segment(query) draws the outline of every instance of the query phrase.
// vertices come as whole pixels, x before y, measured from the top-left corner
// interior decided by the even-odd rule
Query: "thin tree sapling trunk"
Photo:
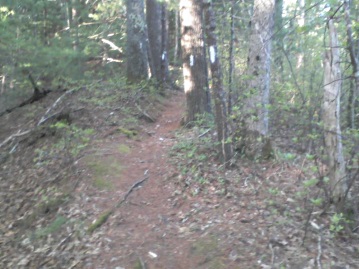
[[[229,138],[229,128],[227,115],[226,102],[226,94],[223,87],[222,71],[218,55],[217,44],[217,39],[215,31],[216,29],[216,22],[213,13],[212,5],[210,1],[204,0],[204,7],[205,19],[206,37],[207,45],[209,49],[209,58],[210,67],[212,78],[212,91],[215,107],[215,119],[217,128],[217,132],[221,159],[227,164],[231,158],[233,153],[232,150],[232,145]]]

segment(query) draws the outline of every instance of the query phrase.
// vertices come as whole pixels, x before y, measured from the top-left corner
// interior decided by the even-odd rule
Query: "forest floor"
[[[80,89],[72,93],[55,93],[43,100],[0,117],[0,203],[0,268],[66,268],[125,269],[249,268],[359,268],[359,242],[357,233],[347,235],[333,219],[333,211],[324,212],[310,201],[316,194],[315,187],[307,183],[314,174],[312,163],[303,156],[290,157],[261,162],[250,161],[240,157],[234,160],[231,168],[226,170],[216,157],[213,147],[216,129],[205,121],[190,130],[180,126],[185,107],[184,94],[176,92],[168,92],[165,97],[148,98],[139,90],[117,95],[114,90],[96,92]]]

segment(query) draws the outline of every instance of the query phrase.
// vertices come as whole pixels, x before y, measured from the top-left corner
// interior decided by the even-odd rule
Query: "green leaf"
[[[308,188],[315,186],[319,181],[318,179],[314,178],[313,179],[307,180],[303,182],[303,185]]]
[[[315,199],[311,199],[311,201],[314,205],[319,206],[321,206],[323,202],[323,199],[321,198],[317,198]]]

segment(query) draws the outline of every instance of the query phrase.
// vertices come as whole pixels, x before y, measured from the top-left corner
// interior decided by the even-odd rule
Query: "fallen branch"
[[[317,263],[317,267],[318,269],[322,269],[321,262],[322,249],[321,242],[322,241],[321,234],[319,234],[318,237],[318,251],[316,259]]]
[[[137,109],[141,112],[144,117],[151,122],[155,122],[156,120],[151,117],[148,113],[145,112],[147,111],[143,111],[139,106],[140,105],[135,104]]]
[[[272,253],[271,258],[271,268],[274,268],[275,254],[272,244],[270,242],[269,247],[271,251],[271,255]]]
[[[17,133],[13,134],[6,139],[1,143],[0,144],[0,148],[2,147],[9,142],[15,138],[18,137],[25,135],[31,132],[33,130],[32,129],[28,130],[23,132],[22,133],[20,129]]]
[[[101,41],[106,44],[110,46],[112,48],[110,49],[116,50],[122,53],[122,49],[114,44],[114,43],[106,39],[102,38]]]
[[[46,117],[49,112],[55,107],[57,106],[57,105],[61,100],[65,96],[70,93],[71,93],[78,89],[76,88],[69,91],[67,91],[63,94],[54,102],[52,106],[49,107],[43,116],[37,124],[37,126],[41,125],[42,124],[50,118],[59,113],[61,113],[61,111],[57,113],[51,115],[47,117]]]
[[[198,138],[200,138],[206,135],[211,129],[210,127],[209,129],[208,129],[204,132],[202,134],[198,135]]]
[[[122,199],[115,204],[112,208],[101,215],[94,223],[90,225],[88,229],[88,233],[93,233],[94,231],[95,230],[103,225],[107,220],[115,211],[115,209],[119,208],[127,199],[130,194],[144,182],[147,180],[148,180],[149,177],[148,176],[136,182],[131,186]]]
[[[45,89],[41,89],[38,87],[37,87],[36,83],[30,73],[28,75],[28,79],[29,79],[31,84],[33,87],[34,91],[31,97],[24,101],[18,105],[12,108],[6,109],[6,110],[1,112],[0,115],[0,117],[6,114],[10,113],[14,110],[21,107],[28,105],[40,100],[49,94],[52,91]]]
[[[139,187],[142,183],[146,181],[149,177],[148,176],[138,181],[132,185],[125,195],[122,200],[118,202],[114,208],[114,209],[119,207],[121,206],[123,202],[125,202],[128,197],[132,192],[135,189]]]

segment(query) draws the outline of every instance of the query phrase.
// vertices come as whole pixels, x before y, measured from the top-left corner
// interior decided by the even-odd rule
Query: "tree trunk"
[[[329,34],[329,43],[330,48],[326,52],[324,60],[324,98],[322,108],[322,113],[324,132],[324,138],[325,148],[328,160],[331,198],[334,203],[339,207],[342,207],[347,189],[347,186],[341,136],[340,121],[340,107],[341,85],[340,56],[337,33],[334,24],[333,19],[328,20]]]
[[[298,17],[297,22],[299,27],[304,27],[305,25],[305,0],[298,0],[297,3],[299,10],[299,14],[296,16]],[[305,56],[303,52],[302,51],[302,45],[303,43],[301,39],[298,39],[298,48],[297,48],[299,51],[297,55],[297,61],[296,68],[299,69],[304,66],[304,58]]]
[[[144,0],[126,0],[127,20],[126,30],[127,38],[126,50],[127,56],[127,80],[130,82],[137,82],[148,78],[148,60],[146,34],[146,27],[144,9]]]
[[[210,111],[207,89],[206,63],[205,58],[202,24],[202,12],[201,1],[193,0],[180,0],[181,37],[183,72],[184,82],[184,89],[186,97],[186,115],[184,119],[184,123],[187,124],[195,120],[198,116]]]
[[[168,27],[168,14],[167,5],[165,2],[161,4],[161,29],[162,27],[161,36],[161,54],[160,58],[161,62],[160,71],[161,69],[161,82],[163,88],[166,83],[167,83],[171,85],[172,83],[170,79],[169,72],[168,48],[168,36],[169,32]]]
[[[162,3],[157,0],[146,0],[147,11],[147,15],[148,33],[151,53],[151,57],[152,61],[151,68],[152,77],[154,77],[159,85],[159,87],[162,91],[167,83],[175,88],[174,83],[171,82],[169,74],[168,46],[168,16],[167,5],[164,1]]]
[[[151,53],[153,71],[151,68],[151,77],[155,78],[158,82],[161,81],[161,57],[162,41],[161,37],[162,27],[161,19],[162,13],[161,3],[156,0],[146,0],[146,15],[148,30],[148,36]]]
[[[5,87],[6,78],[6,74],[4,74],[2,75],[1,84],[1,88],[0,95],[4,94],[5,93],[5,89],[6,85]]]
[[[217,38],[215,33],[216,27],[215,16],[214,18],[211,2],[207,2],[204,6],[205,6],[205,22],[207,38],[207,44],[209,49],[210,65],[211,72],[212,78],[212,93],[214,98],[215,108],[215,114],[217,129],[218,136],[218,140],[220,144],[220,152],[221,158],[226,164],[232,156],[232,146],[229,140],[229,133],[227,113],[226,106],[226,94],[223,88],[222,76],[222,72],[220,62],[218,57],[217,44]]]
[[[179,11],[175,10],[175,35],[174,39],[175,44],[174,51],[174,56],[173,61],[176,67],[179,61],[180,55],[180,24]]]
[[[284,80],[283,75],[283,61],[282,56],[283,40],[284,36],[283,21],[283,0],[275,0],[275,7],[274,28],[274,35],[275,39],[274,50],[275,59],[274,61],[281,75],[281,80],[283,81]]]
[[[350,107],[349,112],[352,116],[350,118],[350,124],[351,128],[355,128],[356,123],[355,119],[356,103],[356,97],[359,96],[359,58],[358,54],[355,50],[355,46],[354,44],[353,37],[352,24],[350,16],[350,9],[349,2],[350,1],[346,0],[344,2],[345,13],[345,17],[347,34],[347,40],[350,58],[353,72],[354,83],[354,87],[351,87],[351,91],[350,93],[351,99],[349,103]]]
[[[235,63],[234,58],[234,13],[235,1],[231,0],[231,4],[230,23],[230,34],[229,55],[229,59],[228,80],[228,115],[232,115],[232,109],[233,89],[233,85],[234,65]]]
[[[248,65],[247,74],[249,78],[246,89],[243,94],[244,98],[244,103],[242,113],[243,116],[242,125],[243,123],[241,136],[242,142],[241,148],[244,147],[244,151],[249,158],[269,158],[272,153],[272,149],[270,141],[268,137],[268,113],[270,80],[271,54],[271,46],[273,30],[273,21],[275,0],[255,0],[251,25],[250,46],[248,60]]]

